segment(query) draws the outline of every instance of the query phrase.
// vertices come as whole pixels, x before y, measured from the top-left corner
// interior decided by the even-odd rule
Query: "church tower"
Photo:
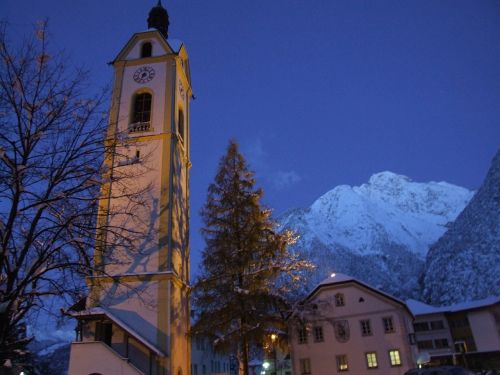
[[[190,373],[189,312],[189,234],[190,102],[192,95],[187,50],[181,42],[168,38],[169,16],[159,0],[149,13],[148,30],[134,34],[111,64],[115,70],[106,146],[105,165],[99,203],[98,226],[94,259],[95,269],[93,276],[88,278],[89,296],[68,311],[78,320],[77,340],[71,345],[69,375],[108,374],[185,375]]]

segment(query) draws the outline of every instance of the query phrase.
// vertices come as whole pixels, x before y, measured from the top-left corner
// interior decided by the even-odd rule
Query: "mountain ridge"
[[[318,265],[318,269],[308,275],[308,282],[305,288],[311,288],[324,277],[334,271],[348,274],[399,297],[420,297],[418,279],[423,269],[427,249],[446,232],[447,228],[474,195],[473,191],[445,182],[414,182],[409,177],[387,171],[372,174],[368,182],[359,186],[339,185],[319,197],[310,207],[287,210],[278,219],[282,226],[296,231],[300,237],[293,249]],[[401,270],[409,270],[407,275]]]

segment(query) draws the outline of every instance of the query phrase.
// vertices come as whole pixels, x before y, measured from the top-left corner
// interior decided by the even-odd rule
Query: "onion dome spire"
[[[157,5],[152,8],[149,13],[148,20],[148,28],[154,28],[158,30],[165,38],[169,38],[168,37],[169,17],[166,9],[162,5],[160,0],[158,0]]]

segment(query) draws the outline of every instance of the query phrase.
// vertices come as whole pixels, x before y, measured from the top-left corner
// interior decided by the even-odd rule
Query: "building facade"
[[[478,370],[487,369],[500,369],[500,297],[491,297],[486,299],[448,306],[436,307],[412,300],[408,301],[408,305],[415,316],[414,327],[420,362],[427,365],[447,365],[456,364]]]
[[[192,346],[191,371],[191,375],[230,375],[231,369],[230,356],[226,353],[215,350],[213,343],[213,340],[205,336],[196,336],[192,338]]]
[[[112,63],[114,70],[114,80],[107,138],[106,168],[104,172],[97,220],[100,229],[97,234],[94,259],[96,271],[87,281],[90,292],[86,300],[73,307],[70,312],[78,321],[78,337],[71,347],[69,375],[108,374],[186,375],[190,373],[189,309],[189,209],[190,129],[189,105],[192,95],[187,51],[182,43],[168,38],[169,15],[159,0],[149,13],[147,31],[134,34]]]
[[[336,373],[395,375],[403,375],[405,371],[414,367],[415,349],[409,342],[413,331],[412,323],[413,316],[404,303],[357,280],[343,274],[332,274],[332,276],[321,283],[308,296],[290,319],[290,343],[292,354],[293,371],[295,375],[329,375]]]

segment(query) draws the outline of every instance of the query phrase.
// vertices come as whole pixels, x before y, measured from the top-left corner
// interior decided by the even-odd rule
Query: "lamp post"
[[[274,375],[278,375],[278,367],[277,354],[276,345],[276,341],[278,337],[277,334],[273,333],[272,332],[271,336],[273,354],[274,356]]]

